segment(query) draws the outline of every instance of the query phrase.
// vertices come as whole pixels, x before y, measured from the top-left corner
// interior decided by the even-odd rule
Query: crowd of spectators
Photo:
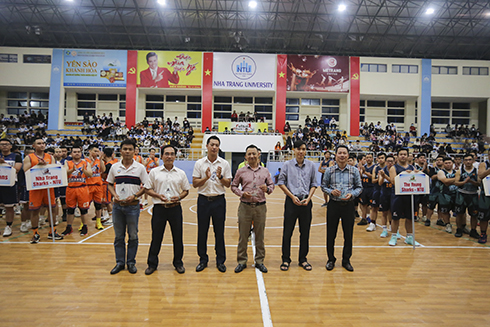
[[[40,138],[44,139],[47,147],[68,146],[66,147],[80,146],[83,150],[87,150],[90,145],[95,144],[101,149],[105,147],[104,143],[108,141],[118,141],[126,138],[130,138],[134,139],[139,147],[144,148],[158,148],[165,144],[170,144],[178,148],[189,148],[194,136],[194,132],[188,120],[185,117],[181,125],[176,116],[173,122],[169,117],[166,121],[156,118],[152,123],[146,118],[129,129],[117,117],[114,121],[112,114],[107,115],[90,115],[86,114],[83,119],[82,135],[72,136],[63,136],[59,134],[54,136],[46,134],[46,126],[47,118],[42,113],[30,115],[26,113],[20,116],[3,117],[5,116],[0,114],[0,132],[2,138],[7,137],[7,128],[18,128],[17,133],[11,138],[14,145],[32,144],[35,139]]]

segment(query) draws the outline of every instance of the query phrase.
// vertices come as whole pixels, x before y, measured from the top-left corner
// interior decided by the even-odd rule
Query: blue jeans
[[[113,224],[115,235],[114,246],[117,265],[125,265],[125,260],[127,264],[136,264],[135,258],[137,253],[138,243],[138,223],[140,212],[140,205],[121,206],[120,204],[114,203],[113,210]],[[125,242],[126,228],[129,236],[128,242],[127,255],[127,259],[125,259],[126,255],[126,246]]]

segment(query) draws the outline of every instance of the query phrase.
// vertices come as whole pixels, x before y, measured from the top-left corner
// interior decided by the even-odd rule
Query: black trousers
[[[298,259],[299,263],[307,262],[307,255],[309,251],[309,240],[312,217],[312,204],[311,200],[307,206],[299,206],[295,205],[291,198],[287,197],[285,202],[284,211],[283,237],[282,240],[282,261],[290,263],[291,259],[290,255],[291,249],[291,239],[297,219],[299,221],[300,241],[299,255]]]
[[[157,268],[159,261],[158,257],[161,247],[167,222],[168,221],[170,226],[173,242],[173,250],[174,254],[173,263],[174,267],[184,266],[182,261],[184,248],[183,245],[183,231],[182,224],[183,226],[182,208],[180,205],[170,208],[166,208],[162,205],[157,204],[153,207],[152,222],[151,220],[152,230],[152,237],[147,263],[149,267]]]
[[[211,201],[210,201],[205,197],[199,194],[198,201],[197,215],[198,217],[198,241],[197,247],[200,263],[208,263],[209,259],[207,252],[207,241],[211,217],[214,231],[215,239],[216,265],[226,262],[226,254],[224,237],[224,233],[226,214],[226,201],[224,196]]]
[[[336,260],[334,253],[335,239],[337,235],[339,220],[342,219],[342,228],[344,236],[344,243],[342,260],[343,264],[349,262],[352,255],[352,248],[353,230],[355,218],[355,210],[354,201],[343,202],[330,200],[328,206],[326,219],[327,227],[327,241],[326,245],[327,249],[328,260],[335,262]]]

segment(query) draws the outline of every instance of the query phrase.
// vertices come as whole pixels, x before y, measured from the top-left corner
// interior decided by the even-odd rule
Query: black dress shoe
[[[329,271],[333,270],[335,266],[335,262],[333,261],[327,261],[326,268]]]
[[[221,264],[217,264],[217,269],[221,272],[223,273],[226,272],[226,267],[222,262]]]
[[[265,266],[264,264],[255,264],[255,268],[262,272],[263,273],[267,273],[268,271],[268,270]]]
[[[136,268],[135,264],[128,264],[128,270],[131,274],[135,274],[137,272],[137,268]]]
[[[145,275],[150,275],[158,269],[155,267],[151,267],[149,266],[145,271]]]
[[[345,262],[347,263],[342,263],[342,267],[343,267],[348,271],[353,272],[354,270],[354,269],[350,263],[351,262]]]
[[[110,274],[116,274],[125,269],[125,266],[123,265],[118,264],[111,270]]]
[[[243,271],[247,266],[246,264],[238,264],[235,269],[235,271],[234,269],[235,273],[239,273]]]
[[[202,271],[207,267],[207,263],[199,263],[196,267],[196,272],[198,272]]]
[[[185,270],[184,266],[177,266],[179,267],[175,267],[176,271],[180,274],[186,273],[185,272]]]

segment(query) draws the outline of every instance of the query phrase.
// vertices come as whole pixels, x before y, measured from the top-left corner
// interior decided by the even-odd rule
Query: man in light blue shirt
[[[336,164],[326,169],[324,175],[321,186],[322,190],[330,196],[328,207],[326,220],[327,224],[327,250],[328,260],[325,268],[330,271],[334,269],[336,260],[334,253],[335,240],[337,233],[339,221],[342,220],[342,226],[344,237],[344,243],[342,265],[347,271],[353,271],[353,267],[350,263],[350,258],[352,254],[352,247],[353,229],[355,217],[355,208],[354,199],[360,195],[363,190],[359,170],[355,167],[347,164],[349,157],[349,149],[344,145],[339,145],[336,150]]]
[[[312,204],[311,199],[318,185],[316,177],[316,168],[313,162],[305,159],[306,151],[306,144],[301,140],[294,142],[294,152],[295,158],[284,163],[278,179],[278,185],[287,196],[285,204],[282,246],[282,263],[280,267],[282,271],[287,271],[291,262],[290,253],[291,249],[291,239],[297,219],[299,222],[300,240],[299,257],[299,266],[308,271],[311,271],[312,267],[308,262],[306,257],[309,250],[309,239],[312,216]]]

